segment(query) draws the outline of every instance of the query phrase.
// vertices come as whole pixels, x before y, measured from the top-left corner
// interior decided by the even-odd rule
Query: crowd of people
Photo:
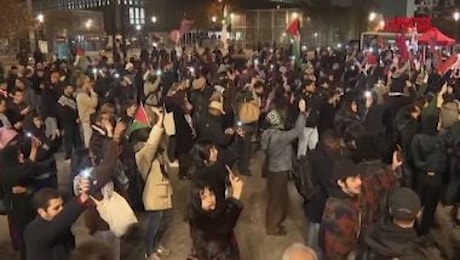
[[[235,228],[242,210],[243,183],[254,178],[251,163],[255,151],[262,150],[265,155],[261,175],[266,178],[268,195],[265,216],[265,233],[270,236],[285,236],[289,231],[284,224],[289,210],[289,184],[292,180],[304,200],[303,210],[307,219],[305,245],[295,244],[287,249],[283,259],[455,259],[460,256],[458,247],[434,237],[438,204],[451,218],[453,223],[460,224],[460,213],[458,209],[460,138],[459,67],[456,63],[446,72],[437,69],[445,60],[441,52],[422,57],[416,52],[405,58],[391,47],[360,51],[353,46],[335,50],[328,48],[304,51],[299,59],[292,55],[290,48],[261,46],[250,54],[232,47],[226,50],[142,49],[139,56],[124,60],[115,56],[112,63],[102,54],[96,57],[76,57],[75,62],[22,59],[19,65],[13,65],[0,81],[0,172],[1,196],[8,221],[12,247],[21,253],[21,259],[165,259],[172,251],[164,246],[174,208],[170,166],[178,166],[178,178],[191,183],[186,211],[192,245],[188,260],[241,259]],[[58,191],[57,153],[63,154],[65,163],[69,164],[70,184],[62,196]],[[92,239],[76,247],[70,228],[81,214]]]

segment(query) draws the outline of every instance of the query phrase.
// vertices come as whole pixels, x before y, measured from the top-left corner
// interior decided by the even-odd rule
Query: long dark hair
[[[205,167],[205,166],[204,162],[208,160],[210,156],[210,152],[211,148],[215,146],[213,142],[209,141],[198,141],[193,147],[191,151],[192,159],[193,157],[194,164],[197,168],[201,168]]]
[[[209,189],[211,191],[215,194],[215,192],[212,187],[212,185],[202,180],[196,180],[192,182],[192,184],[190,192],[189,202],[187,208],[187,218],[189,221],[193,221],[203,217],[206,217],[207,215],[211,217],[212,216],[212,212],[207,212],[202,209],[201,200],[201,195],[205,189]]]

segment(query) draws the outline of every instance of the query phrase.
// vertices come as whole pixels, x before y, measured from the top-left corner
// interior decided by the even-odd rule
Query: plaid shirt
[[[326,259],[331,259],[335,260],[344,259],[356,249],[358,245],[358,241],[363,229],[373,223],[380,215],[386,211],[386,204],[380,201],[386,201],[386,196],[390,188],[395,184],[397,179],[394,172],[383,166],[365,174],[362,180],[362,191],[359,197],[352,197],[339,190],[330,196],[326,203],[323,215],[320,234],[320,241],[324,250]]]

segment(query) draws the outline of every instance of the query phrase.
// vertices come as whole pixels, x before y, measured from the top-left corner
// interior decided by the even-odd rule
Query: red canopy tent
[[[424,45],[433,45],[431,44],[437,45],[441,45],[446,46],[455,44],[455,40],[450,38],[449,37],[445,35],[437,29],[436,28],[432,28],[432,29],[423,34],[419,36],[418,37],[418,43]]]

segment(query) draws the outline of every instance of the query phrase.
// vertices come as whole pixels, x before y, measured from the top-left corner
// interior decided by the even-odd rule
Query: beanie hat
[[[342,159],[334,163],[333,168],[333,177],[335,181],[340,180],[344,180],[350,177],[354,177],[360,175],[360,170],[358,166],[352,160],[348,159]]]
[[[273,127],[282,127],[283,125],[282,120],[280,115],[277,110],[273,110],[269,112],[266,117],[266,120],[269,125]]]
[[[440,117],[443,129],[447,129],[449,128],[457,122],[459,118],[459,111],[458,106],[455,102],[450,102],[445,104],[441,107]]]
[[[0,149],[4,149],[18,134],[15,130],[4,128],[0,128]]]
[[[402,187],[404,188],[399,188],[394,191],[390,194],[389,201],[389,206],[392,217],[398,220],[407,220],[407,221],[415,219],[418,213],[421,209],[421,203],[419,198],[417,194],[412,190],[408,188]]]

